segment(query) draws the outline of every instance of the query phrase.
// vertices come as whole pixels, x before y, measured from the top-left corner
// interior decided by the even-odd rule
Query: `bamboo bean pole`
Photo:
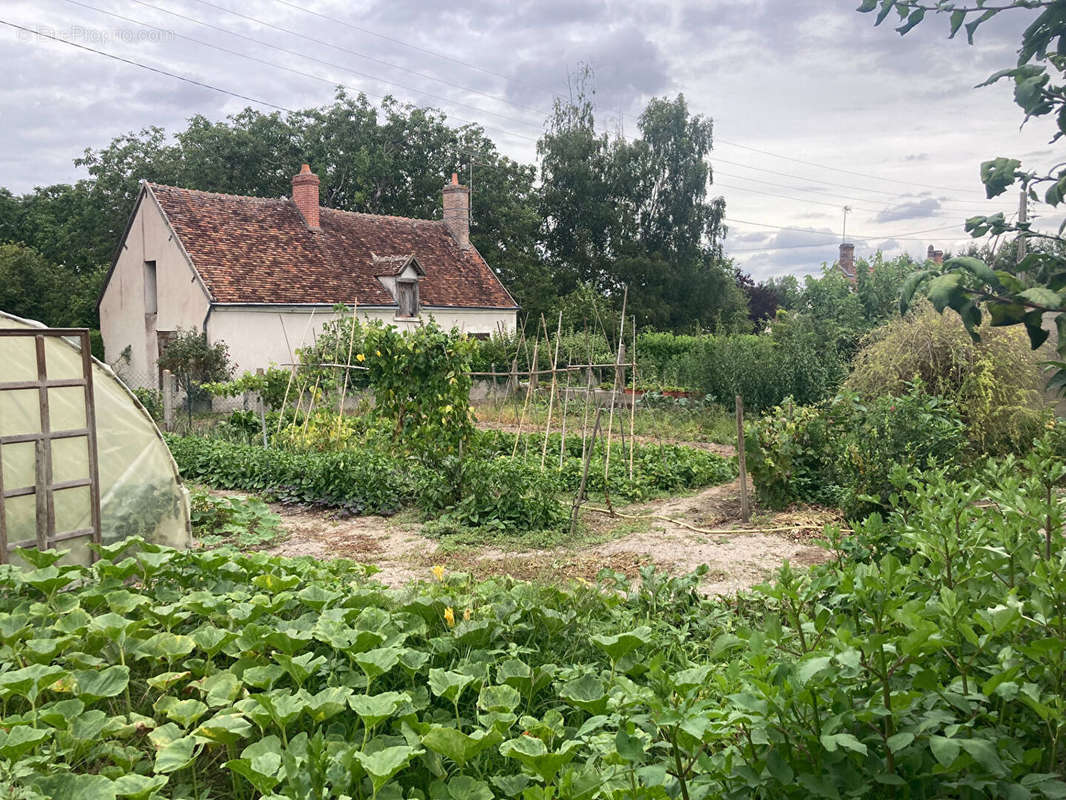
[[[512,453],[512,457],[516,457],[518,447],[527,410],[530,402],[532,391],[532,381],[527,381],[527,390],[518,423],[518,428]],[[533,353],[534,364],[539,353],[538,352],[540,337],[538,332],[537,338],[534,344]]]
[[[566,373],[566,386],[564,390],[563,406],[562,411],[562,422],[559,455],[559,471],[563,470],[568,408],[568,404],[571,388],[571,374],[568,370]],[[568,361],[569,359],[569,351],[568,353]]]
[[[586,448],[586,441],[588,424],[590,399],[592,394],[592,371],[590,366],[586,372],[586,387],[582,426],[582,460],[585,460]],[[585,334],[587,357],[590,365],[592,361],[591,344],[588,328],[587,318],[585,321]]]
[[[632,354],[631,358],[633,365],[631,372],[632,393],[630,399],[630,441],[629,464],[629,479],[633,482],[634,474],[635,430],[635,413],[637,397],[637,336],[635,314],[632,319],[633,327]]]
[[[615,403],[617,392],[619,388],[619,371],[617,364],[623,360],[623,345],[624,322],[628,293],[628,285],[624,292],[618,342],[618,355],[616,359],[616,368],[612,391],[605,451],[605,469],[604,473],[605,481],[604,486],[606,503],[610,509],[612,506],[609,493],[609,468]]]
[[[278,423],[276,431],[277,436],[280,432],[281,426],[284,419],[289,392],[291,386],[299,366],[299,364],[293,363],[283,400],[279,413]],[[284,318],[279,314],[283,334],[285,338],[287,349],[291,358],[295,363],[295,354],[288,339],[287,332],[284,323]],[[306,336],[308,331],[313,321],[316,309],[312,309],[301,340],[301,345]]]
[[[595,444],[595,439],[598,432],[602,413],[602,407],[597,406],[597,411],[594,424],[592,431],[590,445],[584,456],[582,475],[577,493],[574,500],[571,516],[570,535],[574,535],[581,506],[585,491],[592,452]]]
[[[352,322],[346,358],[344,376],[338,408],[337,431],[338,439],[341,434],[344,404],[346,399],[346,391],[347,391],[355,331],[357,326],[357,300],[353,302]]]
[[[541,460],[541,469],[543,469],[546,458],[547,448],[554,408],[554,403],[557,384],[557,372],[559,349],[561,339],[562,311],[560,311],[558,317],[557,332],[552,364],[552,380],[549,397],[549,405],[547,419],[542,447]]]

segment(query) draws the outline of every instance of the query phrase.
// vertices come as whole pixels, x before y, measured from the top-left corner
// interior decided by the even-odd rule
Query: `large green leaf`
[[[255,731],[251,723],[241,714],[224,711],[202,723],[194,732],[197,736],[222,744],[231,745],[252,735]]]
[[[428,731],[422,736],[422,743],[429,749],[452,760],[461,767],[465,765],[467,761],[488,747],[499,742],[502,737],[495,733],[488,733],[483,730],[477,730],[468,735],[454,728],[438,725],[432,725]]]
[[[929,740],[931,752],[939,763],[945,767],[950,767],[958,757],[961,749],[961,744],[959,740],[937,735],[932,735]]]
[[[281,740],[277,736],[269,735],[245,748],[241,754],[241,758],[226,762],[228,768],[245,778],[262,794],[267,794],[284,778]]]
[[[487,685],[482,687],[477,703],[478,707],[488,712],[505,713],[514,711],[522,701],[519,693],[514,687],[507,685]]]
[[[559,696],[564,700],[592,714],[601,714],[606,707],[607,697],[603,682],[597,676],[587,674],[563,684],[559,691]]]
[[[38,779],[34,787],[46,797],[64,800],[116,800],[116,789],[113,781],[105,776],[93,774],[67,773],[58,773]]]
[[[169,777],[165,775],[148,776],[135,773],[127,773],[115,779],[113,787],[117,796],[131,798],[131,800],[144,800],[167,784]]]
[[[90,704],[100,699],[117,696],[125,690],[129,683],[129,667],[122,665],[115,665],[101,670],[77,670],[72,673],[77,696]]]
[[[28,725],[13,726],[6,732],[0,727],[0,756],[12,761],[16,761],[52,735],[52,731],[47,729],[39,729],[33,728]]]
[[[433,694],[440,696],[454,703],[464,688],[474,681],[474,677],[462,673],[438,668],[434,668],[429,671],[429,687]]]
[[[350,706],[363,721],[364,725],[372,728],[382,721],[390,717],[409,700],[409,695],[405,692],[391,691],[374,695],[367,695],[355,694],[347,698]]]
[[[367,676],[368,680],[372,680],[385,674],[397,665],[402,651],[396,647],[383,647],[355,654],[354,659]]]
[[[348,705],[349,698],[353,696],[352,690],[348,687],[328,687],[313,695],[307,696],[305,709],[308,715],[317,723],[321,723],[346,709]]]
[[[422,754],[424,750],[406,745],[400,745],[384,748],[371,754],[359,751],[354,753],[355,757],[371,779],[376,794],[389,780],[408,764],[413,757]]]
[[[626,655],[640,647],[649,643],[652,638],[652,629],[647,626],[641,626],[632,630],[612,635],[593,635],[591,639],[593,643],[607,654],[611,661],[616,662]]]
[[[192,762],[195,756],[196,741],[194,736],[185,736],[174,740],[165,745],[157,752],[155,762],[154,773],[167,774],[175,772],[184,768]]]
[[[550,784],[559,769],[574,758],[581,744],[575,740],[567,740],[557,752],[550,752],[542,740],[531,736],[520,736],[502,743],[499,749],[501,754],[506,757],[516,759],[528,769],[543,780],[545,784]]]

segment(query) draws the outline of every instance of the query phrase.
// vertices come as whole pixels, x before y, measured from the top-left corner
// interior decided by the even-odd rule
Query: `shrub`
[[[968,447],[959,413],[951,403],[923,393],[918,387],[910,387],[909,393],[899,397],[883,397],[864,405],[854,394],[844,394],[821,406],[805,407],[788,402],[764,415],[748,427],[749,465],[759,501],[771,508],[782,508],[795,501],[839,505],[849,517],[862,516],[886,506],[894,489],[894,473],[900,470],[913,472],[944,464],[955,472],[968,462]]]
[[[144,387],[136,387],[131,390],[138,400],[153,419],[158,422],[163,420],[163,406],[162,395],[159,391]]]
[[[947,398],[957,406],[967,426],[967,435],[979,451],[998,454],[1021,451],[1029,445],[1046,419],[1041,391],[1040,354],[1031,350],[1025,332],[1016,328],[980,327],[980,341],[973,342],[957,315],[939,315],[928,302],[922,302],[913,312],[870,332],[857,356],[846,386],[866,398],[899,393],[907,383],[920,380],[929,393]]]

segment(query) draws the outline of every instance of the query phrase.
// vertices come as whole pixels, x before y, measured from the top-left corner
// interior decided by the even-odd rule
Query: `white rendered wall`
[[[180,328],[201,330],[209,306],[207,296],[151,195],[147,193],[142,199],[100,303],[101,332],[105,349],[105,359],[129,385],[157,388],[157,331],[174,331]],[[144,288],[144,261],[156,261],[157,311],[154,315],[146,314]],[[121,356],[130,347],[128,360]]]

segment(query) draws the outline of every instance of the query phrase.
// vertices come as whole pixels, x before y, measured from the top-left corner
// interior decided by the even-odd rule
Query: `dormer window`
[[[418,279],[407,280],[401,279],[396,282],[397,290],[397,299],[398,307],[397,316],[412,318],[418,316],[419,306]]]
[[[425,276],[425,272],[412,253],[396,255],[379,255],[371,252],[372,259],[377,269],[376,276],[378,280],[392,295],[397,305],[396,319],[412,319],[419,317],[420,303],[419,281]]]

